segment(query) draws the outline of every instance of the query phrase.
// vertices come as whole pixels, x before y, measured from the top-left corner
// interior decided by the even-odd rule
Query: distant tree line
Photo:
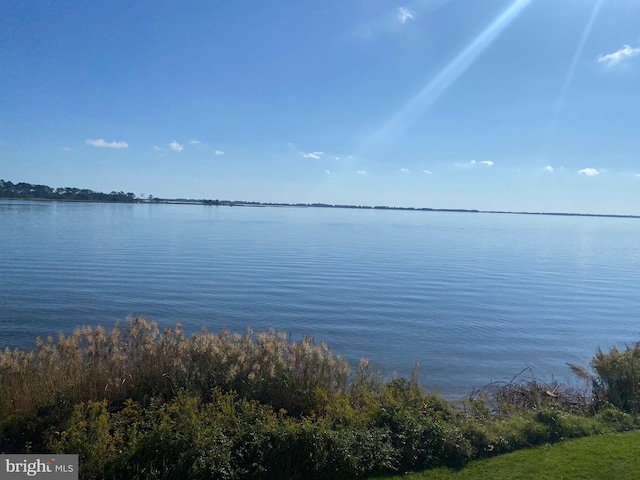
[[[95,192],[89,189],[80,189],[72,187],[62,187],[54,188],[44,185],[38,185],[22,182],[14,184],[14,183],[0,179],[0,198],[37,199],[63,200],[84,201],[113,202],[118,202],[133,203],[139,201],[133,193],[117,192],[113,191],[109,193]]]

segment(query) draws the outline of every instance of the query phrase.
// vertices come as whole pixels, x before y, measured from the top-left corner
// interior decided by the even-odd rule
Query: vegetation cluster
[[[67,336],[37,341],[34,351],[6,349],[0,356],[0,453],[41,452],[80,454],[80,478],[182,479],[360,478],[383,473],[416,471],[438,466],[460,467],[468,461],[559,440],[637,428],[640,423],[640,344],[623,351],[598,352],[592,361],[593,372],[574,366],[585,386],[579,388],[563,384],[547,384],[520,376],[508,383],[490,385],[458,406],[420,388],[416,369],[411,379],[385,379],[364,360],[352,374],[346,361],[309,337],[296,342],[285,333],[269,332],[238,334],[201,332],[187,337],[179,325],[161,332],[156,323],[137,316],[111,329],[84,327]]]
[[[95,192],[89,189],[81,189],[70,187],[64,187],[54,188],[44,185],[39,185],[22,182],[15,184],[9,181],[0,180],[0,198],[23,199],[37,199],[56,200],[79,201],[112,202],[116,202],[133,203],[137,201],[136,196],[132,193],[117,192],[113,191],[108,193]]]

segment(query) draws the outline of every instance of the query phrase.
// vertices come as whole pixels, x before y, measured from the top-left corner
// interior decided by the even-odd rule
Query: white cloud
[[[454,162],[454,164],[453,164],[455,168],[461,168],[459,169],[469,168],[470,165],[474,165],[476,162],[475,160],[471,160],[473,161],[463,163],[461,162]]]
[[[324,173],[328,175],[332,174],[331,173],[331,171],[327,169],[324,169]]]
[[[470,168],[477,165],[483,165],[489,167],[493,166],[494,162],[490,160],[480,161],[474,160],[472,160],[466,163],[454,162],[454,166],[457,168],[463,168],[461,169]]]
[[[411,21],[415,20],[415,12],[405,6],[392,6],[388,8],[381,7],[379,15],[370,18],[367,22],[358,24],[350,32],[351,35],[365,41],[369,41],[377,38],[381,35],[397,34],[401,30]],[[420,8],[424,8],[423,4]]]
[[[410,170],[406,168],[402,168],[401,171],[403,173],[410,173]]]
[[[215,155],[219,156],[224,155],[225,152],[221,150],[215,150]]]
[[[116,149],[127,148],[130,146],[126,142],[122,141],[117,141],[107,142],[103,139],[87,139],[85,142],[86,145],[103,148],[114,148]]]
[[[579,169],[578,174],[588,176],[595,176],[601,174],[599,173],[601,172],[594,168],[584,168],[580,170]]]
[[[306,153],[301,151],[299,153],[305,158],[320,159],[323,154],[324,156],[324,152],[319,151]]]
[[[598,62],[603,64],[608,67],[612,67],[626,60],[640,55],[640,47],[634,48],[628,45],[626,45],[617,51],[612,53],[598,56]]]
[[[554,168],[550,165],[548,165],[544,167],[544,171],[551,173],[554,173]]]
[[[174,140],[169,144],[169,148],[172,150],[179,152],[183,151],[184,150],[184,146],[180,144],[176,141]]]
[[[193,139],[189,141],[189,144],[195,145],[199,144],[203,143],[202,142],[196,139]]]
[[[368,175],[368,172],[364,170],[358,170],[356,173],[359,175]]]
[[[423,173],[430,175],[432,174],[432,172],[428,170],[422,170]]]
[[[397,19],[403,24],[410,20],[414,19],[414,13],[409,10],[405,7],[399,7],[397,14]]]

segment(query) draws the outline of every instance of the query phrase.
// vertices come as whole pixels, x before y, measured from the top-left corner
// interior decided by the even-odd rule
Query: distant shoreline
[[[240,207],[251,207],[264,208],[268,207],[285,208],[322,208],[368,210],[408,211],[427,212],[468,213],[518,215],[549,216],[586,217],[640,219],[640,215],[608,214],[601,214],[566,212],[540,212],[493,210],[436,208],[422,207],[404,207],[382,206],[329,204],[319,203],[308,204],[296,203],[284,203],[214,200],[166,199],[154,198],[153,200],[137,199],[133,202],[129,201],[113,201],[37,198],[0,197],[0,200],[21,201],[37,201],[83,203],[97,203],[112,204],[116,203],[129,204],[188,205]]]
[[[562,212],[536,212],[516,211],[436,208],[422,207],[398,207],[382,205],[375,206],[317,203],[293,203],[257,202],[232,200],[190,199],[181,198],[171,199],[164,199],[149,195],[145,198],[140,198],[132,193],[119,192],[113,191],[107,194],[86,189],[80,189],[73,187],[61,187],[54,189],[46,185],[40,185],[22,182],[16,184],[0,179],[0,200],[32,200],[103,203],[120,203],[169,204],[242,207],[285,207],[308,208],[329,208],[377,210],[468,213],[499,214],[561,216],[616,218],[623,218],[640,219],[640,215],[601,214]]]

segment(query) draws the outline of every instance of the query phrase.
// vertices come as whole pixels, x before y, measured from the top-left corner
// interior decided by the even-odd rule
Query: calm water
[[[243,333],[247,328],[289,330],[294,336],[311,335],[355,363],[364,355],[387,373],[409,374],[415,361],[419,361],[423,385],[455,398],[491,381],[508,379],[528,365],[540,379],[571,379],[566,362],[587,364],[597,347],[623,346],[640,340],[640,250],[640,220],[626,219],[324,209],[213,207],[173,205],[76,204],[72,203],[0,201],[0,346],[32,347],[36,336],[54,335],[86,324],[110,326],[129,315],[143,314],[169,326],[180,320],[188,331],[229,329]]]

